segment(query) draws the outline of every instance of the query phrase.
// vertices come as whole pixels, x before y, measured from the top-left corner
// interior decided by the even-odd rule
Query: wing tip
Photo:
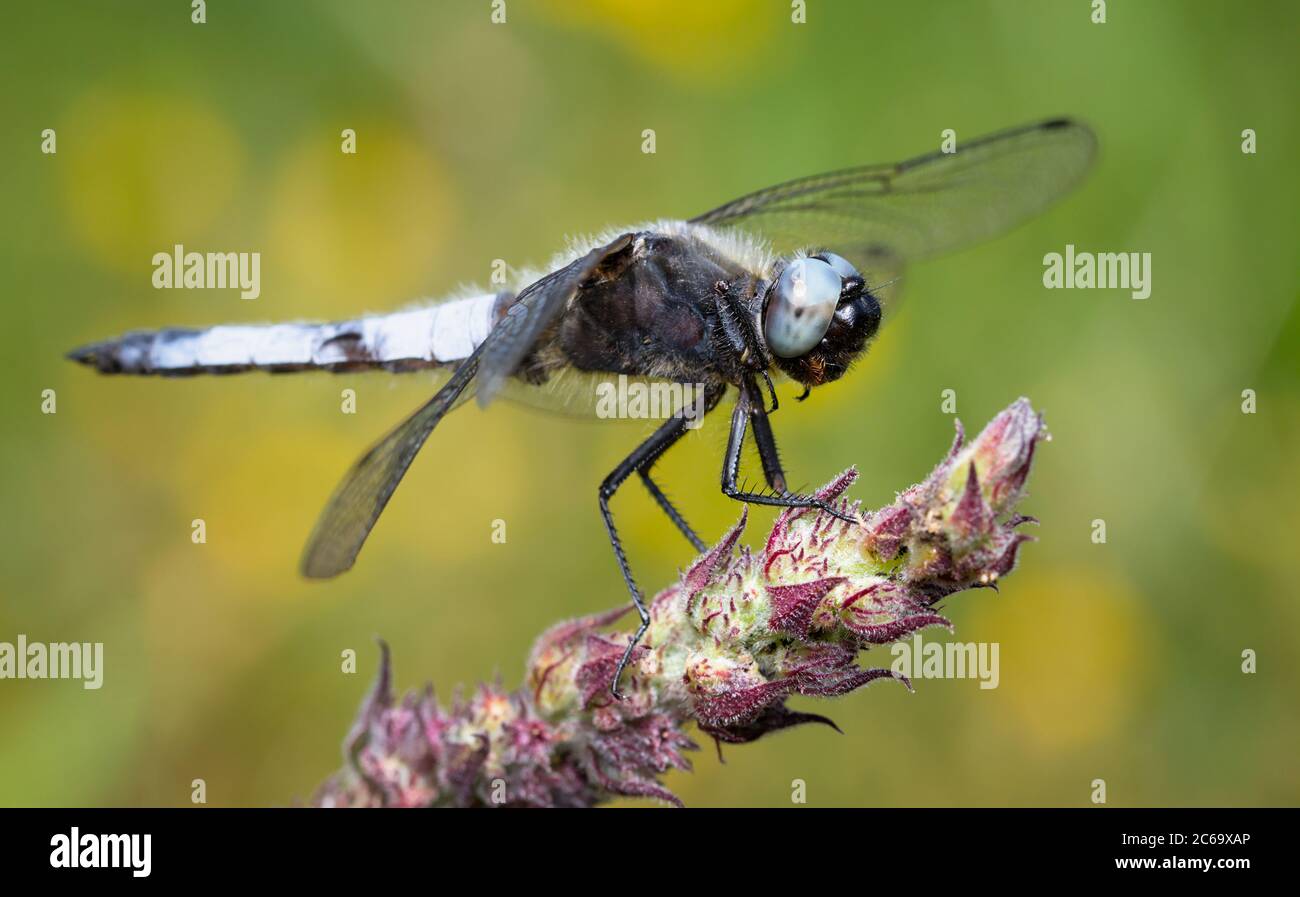
[[[1091,149],[1095,149],[1097,142],[1097,135],[1090,125],[1080,119],[1067,116],[1059,116],[1043,121],[1037,126],[1037,130],[1044,131],[1073,131],[1086,136]]]
[[[338,558],[327,559],[318,557],[310,547],[302,558],[299,565],[299,572],[304,579],[315,581],[321,581],[331,579],[351,569],[355,562],[355,556],[344,563],[340,563]]]

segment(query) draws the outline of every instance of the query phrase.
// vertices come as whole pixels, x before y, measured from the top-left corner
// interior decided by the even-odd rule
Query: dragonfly
[[[997,133],[896,163],[855,167],[798,179],[748,194],[688,220],[668,219],[622,228],[571,245],[544,272],[519,272],[512,290],[475,292],[408,310],[329,323],[287,323],[141,331],[77,348],[68,356],[103,373],[175,376],[253,371],[438,371],[446,375],[435,395],[355,461],[329,500],[306,544],[300,571],[310,579],[331,578],[349,569],[419,450],[446,415],[472,398],[485,407],[500,395],[554,394],[563,385],[620,376],[699,387],[701,408],[679,407],[599,483],[598,507],[617,565],[641,621],[613,674],[609,692],[620,699],[619,680],[651,620],[609,508],[612,497],[633,474],[696,552],[706,546],[653,478],[654,464],[705,414],[734,398],[721,475],[721,494],[740,502],[784,508],[815,509],[855,523],[844,508],[788,488],[770,419],[779,406],[772,377],[795,382],[805,399],[813,389],[841,378],[861,358],[896,305],[886,286],[896,282],[906,265],[998,236],[1046,209],[1082,181],[1096,152],[1096,136],[1081,122],[1059,117]],[[747,433],[756,446],[767,488],[750,488],[738,479]]]

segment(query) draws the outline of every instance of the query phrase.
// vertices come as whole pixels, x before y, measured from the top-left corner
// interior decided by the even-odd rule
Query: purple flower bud
[[[720,743],[747,743],[772,732],[807,723],[834,724],[824,717],[792,711],[784,704],[791,694],[838,697],[885,678],[912,685],[891,670],[858,666],[860,652],[908,637],[923,627],[952,625],[932,609],[939,599],[961,590],[994,584],[1012,570],[1026,536],[1014,528],[1033,519],[1017,513],[1037,443],[1046,437],[1041,417],[1021,398],[967,444],[959,422],[952,449],[928,477],[855,525],[819,511],[794,508],[779,514],[760,551],[737,548],[748,513],[650,604],[651,625],[623,677],[624,700],[613,700],[609,687],[629,634],[602,632],[625,614],[628,607],[555,625],[538,640],[528,661],[524,685],[513,694],[488,684],[444,710],[429,688],[394,705],[387,647],[381,645],[380,673],[345,743],[346,768],[320,788],[317,805],[417,806],[442,805],[589,806],[619,794],[680,803],[660,782],[669,769],[690,769],[685,753],[696,748],[683,731],[691,721]],[[845,512],[859,513],[843,496],[858,475],[850,468],[816,494]]]

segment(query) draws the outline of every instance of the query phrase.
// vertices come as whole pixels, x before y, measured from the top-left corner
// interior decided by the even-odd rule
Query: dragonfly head
[[[762,311],[763,336],[774,362],[782,372],[806,386],[817,386],[840,378],[875,334],[881,322],[881,308],[876,298],[867,288],[863,277],[849,261],[831,252],[820,252],[813,255],[790,259],[767,288]]]

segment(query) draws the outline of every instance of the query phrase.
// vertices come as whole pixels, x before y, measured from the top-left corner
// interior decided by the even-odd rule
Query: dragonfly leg
[[[779,493],[786,492],[787,486],[778,451],[768,414],[760,408],[757,413],[751,412],[750,421],[753,427],[754,436],[767,483],[774,490]]]
[[[683,532],[703,551],[704,545],[648,477],[648,471],[659,458],[691,428],[692,419],[679,414],[666,421],[607,476],[600,486],[599,495],[600,512],[619,567],[640,618],[640,624],[635,634],[628,644],[617,666],[611,685],[611,693],[615,699],[621,699],[618,683],[635,647],[639,643],[650,623],[650,616],[640,591],[634,580],[609,507],[609,502],[618,489],[633,472],[644,473],[643,477],[656,499]],[[712,409],[720,398],[723,390],[709,390],[705,396],[705,410]]]
[[[707,547],[697,534],[651,477],[650,470],[652,466],[648,465],[638,470],[639,475],[647,489],[656,502],[678,529],[692,545],[697,552],[704,552]]]
[[[731,426],[722,472],[722,491],[730,498],[752,504],[789,508],[814,508],[851,523],[859,523],[858,518],[849,515],[815,496],[798,494],[787,491],[772,432],[759,395],[751,383],[741,388],[739,398],[733,411]],[[737,484],[744,438],[752,419],[756,438],[766,475],[773,492],[754,492],[743,489]]]

